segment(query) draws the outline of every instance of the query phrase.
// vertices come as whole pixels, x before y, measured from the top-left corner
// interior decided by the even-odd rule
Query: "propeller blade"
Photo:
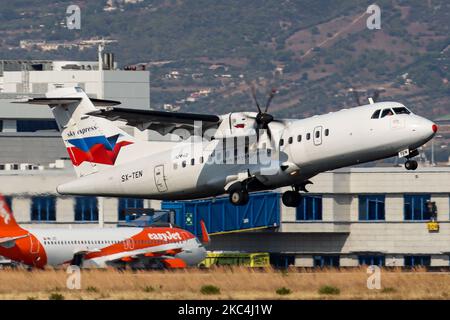
[[[263,112],[267,113],[269,107],[271,102],[274,97],[276,93],[276,89],[272,89],[268,99],[265,107],[265,111]]]
[[[272,135],[270,127],[267,125],[267,129],[266,127],[268,137],[271,143],[272,143]]]
[[[376,101],[378,100],[380,95],[380,91],[379,90],[375,90],[373,95],[372,98],[374,102],[378,102]]]
[[[252,85],[251,89],[252,95],[252,96],[257,107],[259,113],[262,113],[261,110],[260,106],[257,100],[256,94],[256,90],[255,86]]]

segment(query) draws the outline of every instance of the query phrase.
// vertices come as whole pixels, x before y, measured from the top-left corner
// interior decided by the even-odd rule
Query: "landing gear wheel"
[[[287,191],[283,193],[282,197],[282,201],[285,206],[290,207],[296,207],[300,204],[301,196],[298,192],[294,191]]]
[[[248,203],[249,199],[249,197],[248,192],[247,192],[243,190],[238,190],[231,192],[229,197],[230,201],[233,205],[245,205]]]
[[[405,168],[408,170],[416,170],[418,166],[418,165],[417,161],[413,160],[407,160],[405,163]]]

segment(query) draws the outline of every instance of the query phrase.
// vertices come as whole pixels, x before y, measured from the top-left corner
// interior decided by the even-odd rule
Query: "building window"
[[[414,195],[404,195],[404,220],[430,220],[430,213],[427,209],[427,203],[430,199],[430,195],[420,194]]]
[[[98,202],[96,197],[76,197],[75,200],[75,221],[98,221]]]
[[[4,196],[4,199],[7,205],[12,212],[12,196]]]
[[[322,196],[313,196],[307,195],[309,196],[302,196],[300,203],[296,210],[296,220],[322,220]]]
[[[359,198],[359,220],[385,220],[385,195],[360,195]]]
[[[58,127],[55,120],[17,120],[17,132],[34,132],[42,130],[45,130],[58,131]]]
[[[339,267],[340,263],[340,260],[338,255],[325,255],[323,256],[314,256],[313,260],[314,264],[314,267]]]
[[[429,256],[405,256],[404,259],[404,264],[406,267],[423,266],[430,266],[431,264],[431,257]]]
[[[143,208],[143,199],[125,198],[121,198],[119,199],[118,210],[118,220],[120,221],[124,221],[126,217],[125,209],[132,208]]]
[[[270,263],[273,267],[278,268],[287,268],[290,266],[294,266],[295,264],[295,256],[293,255],[280,254],[272,253],[274,254],[270,254]]]
[[[361,255],[359,256],[358,257],[359,265],[368,265],[366,266],[373,265],[380,266],[380,267],[385,265],[385,256],[379,255]]]
[[[32,197],[31,214],[31,221],[56,221],[56,207],[55,209],[56,198],[53,196],[38,196]]]

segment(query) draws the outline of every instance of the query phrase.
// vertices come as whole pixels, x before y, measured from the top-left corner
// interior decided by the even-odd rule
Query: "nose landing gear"
[[[413,160],[407,160],[405,163],[405,168],[408,170],[416,170],[418,166],[418,165],[417,161]]]
[[[416,149],[414,150],[406,149],[399,152],[399,158],[403,157],[406,158],[406,161],[404,166],[406,170],[416,170],[418,166],[418,165],[417,161],[411,159],[419,155],[419,151]]]

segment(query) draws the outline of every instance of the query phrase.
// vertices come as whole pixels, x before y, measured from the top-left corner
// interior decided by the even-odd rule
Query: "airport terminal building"
[[[297,208],[289,208],[282,205],[279,190],[252,195],[248,206],[232,207],[227,198],[179,202],[164,202],[141,199],[82,197],[59,196],[56,192],[56,186],[76,178],[49,107],[12,104],[17,98],[41,96],[48,90],[58,87],[80,85],[92,97],[122,101],[125,107],[148,109],[150,105],[149,72],[117,70],[112,66],[99,71],[97,62],[3,61],[0,66],[0,190],[12,208],[17,221],[27,227],[114,227],[125,218],[125,208],[163,208],[175,211],[175,224],[197,233],[199,218],[204,219],[213,236],[209,250],[252,252],[269,252],[276,266],[356,266],[362,264],[375,264],[389,266],[411,266],[418,265],[450,267],[450,166],[421,166],[415,171],[407,171],[402,167],[347,168],[323,173],[312,179],[314,183]],[[435,202],[436,212],[429,212],[429,202]],[[140,134],[138,130],[128,129],[131,134]]]
[[[200,200],[187,202],[163,202],[161,207],[176,210],[176,223],[196,233],[196,224],[200,218],[204,219],[213,235],[210,250],[253,252],[270,252],[274,264],[281,266],[291,265],[308,267],[319,266],[356,266],[362,264],[373,264],[389,266],[408,266],[419,265],[448,267],[450,251],[450,167],[437,167],[419,168],[415,173],[398,168],[352,168],[323,173],[313,179],[314,184],[298,208],[289,208],[282,205],[279,192],[260,193],[253,196],[249,204],[243,207],[231,207],[227,199]],[[26,226],[55,227],[112,227],[125,219],[124,208],[160,207],[160,202],[147,200],[85,197],[63,197],[56,194],[55,189],[57,185],[75,178],[74,171],[66,161],[56,168],[45,170],[0,170],[0,192],[5,195],[13,210],[17,220]],[[427,200],[435,201],[437,213],[434,218],[427,209]],[[436,223],[428,224],[433,219]]]

